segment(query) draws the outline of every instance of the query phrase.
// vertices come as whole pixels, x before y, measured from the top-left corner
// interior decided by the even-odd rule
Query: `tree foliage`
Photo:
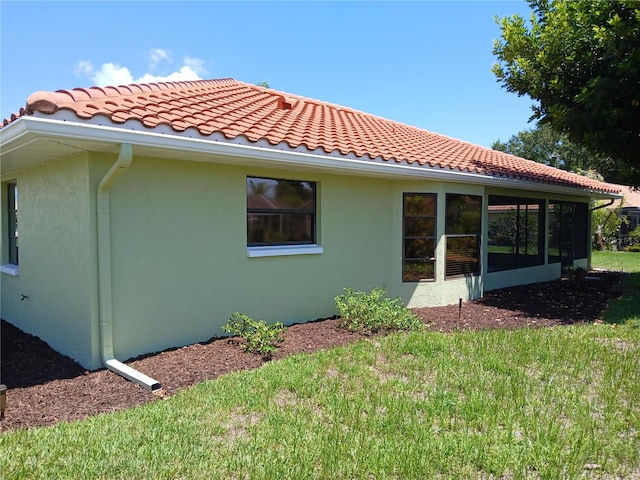
[[[497,141],[493,143],[492,148],[498,150],[561,169],[577,173],[601,180],[616,182],[620,169],[619,163],[609,157],[591,153],[587,148],[570,141],[566,135],[555,131],[549,125],[545,124],[529,130],[522,131],[512,137],[506,142]]]
[[[640,184],[640,3],[635,0],[528,0],[533,12],[529,22],[518,15],[497,19],[501,29],[501,38],[495,41],[493,52],[499,60],[492,69],[499,82],[510,92],[528,96],[535,101],[532,117],[564,134],[576,144],[583,145],[593,152],[617,159],[624,164],[624,183]]]
[[[618,243],[618,239],[620,231],[620,227],[628,222],[627,218],[622,215],[619,209],[615,208],[604,208],[605,202],[596,202],[592,207],[601,207],[592,210],[593,240],[593,247],[598,250],[616,250]]]

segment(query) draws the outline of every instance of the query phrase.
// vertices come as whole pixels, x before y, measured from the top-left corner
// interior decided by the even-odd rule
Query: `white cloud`
[[[199,75],[205,75],[209,73],[204,67],[205,61],[201,59],[185,56],[183,61],[186,66],[190,67],[193,71]]]
[[[92,76],[93,74],[93,66],[90,61],[82,60],[84,61],[79,61],[74,69],[73,73],[76,75],[81,76],[79,75],[86,76]]]
[[[180,70],[165,76],[158,76],[147,73],[141,77],[136,80],[136,83],[168,82],[169,81],[179,81],[198,80],[203,79],[189,66],[183,66]]]
[[[150,69],[155,68],[161,61],[165,60],[169,62],[171,61],[171,52],[168,50],[156,48],[155,49],[151,49],[150,53],[151,61]]]
[[[110,62],[104,63],[97,71],[90,61],[83,60],[78,62],[74,68],[73,72],[77,75],[89,78],[98,86],[113,86],[124,85],[134,83],[153,83],[160,82],[200,80],[208,73],[205,67],[205,61],[201,59],[185,56],[183,60],[183,65],[177,70],[165,75],[157,75],[147,72],[135,80],[129,68]],[[150,52],[151,61],[150,70],[157,66],[158,63],[164,61],[170,61],[170,51],[161,49],[152,49]]]
[[[128,68],[112,63],[106,63],[93,75],[93,79],[98,86],[121,85],[133,83],[133,78]]]

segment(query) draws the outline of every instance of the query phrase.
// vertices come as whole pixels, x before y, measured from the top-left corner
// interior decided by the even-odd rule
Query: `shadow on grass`
[[[611,324],[627,324],[640,329],[640,271],[624,275],[622,283],[622,293],[620,297],[611,302],[605,313],[604,318],[605,322]]]

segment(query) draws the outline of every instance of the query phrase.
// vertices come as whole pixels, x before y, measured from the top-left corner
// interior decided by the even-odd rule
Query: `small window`
[[[446,194],[446,218],[445,223],[446,253],[445,278],[461,275],[480,274],[480,240],[482,217],[482,197],[470,195]]]
[[[14,265],[18,265],[19,261],[18,250],[18,188],[16,182],[7,183],[7,230],[8,250],[7,259],[9,264]]]
[[[247,177],[246,189],[247,201],[247,246],[303,245],[316,243],[316,182],[252,177]]]
[[[424,280],[433,280],[435,275],[436,218],[436,194],[406,193],[403,199],[403,282],[414,282]]]

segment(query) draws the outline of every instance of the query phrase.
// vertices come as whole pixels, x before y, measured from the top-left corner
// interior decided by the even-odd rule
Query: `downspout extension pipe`
[[[121,144],[118,159],[100,182],[97,189],[97,235],[98,265],[99,317],[100,345],[102,362],[110,370],[132,381],[153,392],[162,388],[159,382],[115,359],[113,351],[113,327],[112,294],[111,249],[110,218],[110,191],[118,179],[132,163],[133,149],[131,144]]]

